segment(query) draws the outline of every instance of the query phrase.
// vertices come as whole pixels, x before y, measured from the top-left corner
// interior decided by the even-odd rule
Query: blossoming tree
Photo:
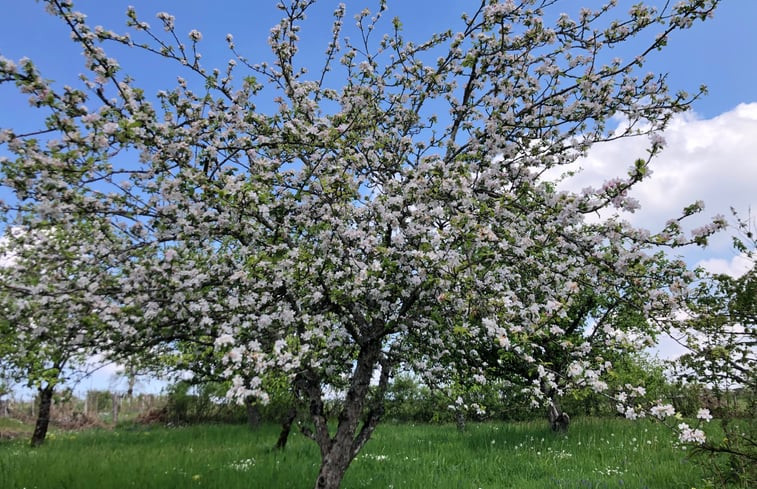
[[[685,308],[672,324],[687,333],[682,342],[688,351],[679,360],[680,376],[696,383],[709,384],[717,388],[728,389],[732,387],[741,387],[753,391],[757,390],[757,352],[755,352],[757,328],[757,263],[755,257],[757,242],[754,233],[755,223],[748,219],[740,219],[734,212],[736,220],[735,228],[738,233],[734,238],[734,248],[749,267],[739,278],[721,274],[712,275],[703,273],[697,286],[692,288],[686,298]]]
[[[38,228],[33,231],[18,226],[10,228],[0,240],[0,326],[0,355],[7,374],[37,391],[39,402],[35,427],[31,440],[32,447],[44,443],[49,424],[53,396],[57,388],[73,376],[85,373],[88,358],[107,349],[107,336],[97,313],[107,302],[107,296],[101,288],[109,283],[104,276],[108,271],[105,257],[94,255],[87,248],[93,238],[105,238],[92,225],[71,227],[65,230],[46,227],[37,222]]]
[[[526,361],[522,352],[512,349],[512,339],[502,335],[493,343],[488,335],[477,331],[472,335],[480,339],[477,358],[451,353],[443,361],[446,373],[437,373],[428,380],[438,385],[467,384],[471,387],[462,390],[452,408],[458,410],[485,409],[485,405],[475,399],[477,392],[475,384],[498,379],[504,384],[503,395],[515,397],[530,393],[537,407],[546,402],[548,417],[554,430],[566,430],[570,418],[562,409],[560,399],[575,389],[589,388],[611,398],[617,389],[609,386],[603,374],[614,368],[615,363],[654,345],[662,324],[658,321],[668,319],[678,306],[662,289],[682,278],[687,282],[694,278],[682,261],[667,259],[663,253],[639,253],[632,263],[622,264],[616,261],[610,248],[604,244],[596,256],[601,256],[605,267],[597,277],[581,279],[568,285],[571,292],[568,305],[543,318],[542,327],[532,333]],[[617,407],[623,414],[628,408],[621,393]],[[617,266],[628,267],[621,276],[616,273]],[[494,328],[496,324],[484,322],[483,327]],[[468,335],[468,329],[460,329],[458,333]],[[609,283],[601,283],[605,278],[611,278]]]
[[[750,216],[741,219],[734,211],[736,235],[733,246],[749,267],[740,277],[702,274],[700,282],[690,289],[681,312],[672,322],[675,337],[680,338],[687,351],[676,362],[676,376],[692,385],[703,386],[716,396],[713,414],[720,419],[723,436],[705,440],[702,431],[681,423],[681,441],[694,443],[701,452],[725,454],[729,458],[728,468],[721,477],[732,477],[748,485],[757,483],[757,425],[753,400],[757,389],[757,275],[755,223]],[[698,418],[702,421],[709,421],[712,416],[708,409],[701,409]]]
[[[47,110],[45,137],[2,130],[0,140],[16,158],[3,160],[3,184],[16,191],[18,207],[64,226],[72,219],[93,215],[108,220],[119,239],[104,244],[121,263],[112,303],[98,312],[119,342],[209,337],[223,360],[215,368],[233,381],[230,397],[266,399],[266,375],[286,375],[308,403],[312,429],[306,431],[320,447],[321,463],[315,487],[334,489],[381,419],[383,394],[394,370],[405,365],[443,375],[442,361],[451,354],[473,363],[494,342],[534,368],[543,382],[553,381],[535,351],[546,335],[560,336],[554,321],[574,303],[576,288],[593,288],[600,294],[627,279],[650,245],[676,245],[687,241],[674,226],[655,235],[615,218],[590,224],[583,217],[605,208],[633,210],[638,205],[626,192],[649,174],[649,163],[664,145],[658,134],[673,114],[686,109],[693,98],[668,91],[664,75],[640,74],[646,56],[663,47],[671,34],[711,15],[718,0],[689,0],[660,7],[638,5],[617,14],[616,2],[568,15],[555,10],[575,5],[554,0],[480,1],[455,30],[442,31],[419,44],[405,41],[400,20],[382,21],[388,5],[356,14],[357,37],[343,38],[346,6],[337,6],[323,64],[317,70],[298,58],[299,29],[315,0],[282,1],[283,18],[270,32],[271,59],[257,63],[247,60],[227,36],[233,57],[223,69],[204,68],[199,51],[203,34],[193,29],[185,41],[168,13],[157,14],[166,33],[154,32],[132,9],[127,12],[130,35],[90,26],[69,0],[45,0],[48,10],[67,24],[84,54],[89,72],[81,75],[81,88],[57,88],[40,75],[31,61],[0,60],[0,80],[15,83],[34,105]],[[578,160],[595,142],[651,134],[649,152],[618,163],[618,178],[579,193],[557,192],[544,172]],[[103,46],[113,42],[154,53],[186,73],[175,88],[150,96],[136,87]],[[327,425],[324,398],[342,395],[335,429]],[[640,36],[635,53],[625,60],[609,57],[609,50]],[[577,363],[587,354],[580,341],[567,346]],[[616,131],[606,126],[612,116],[622,116],[626,123]],[[273,98],[279,107],[266,113],[258,102]],[[586,368],[579,377],[599,379],[602,371]]]

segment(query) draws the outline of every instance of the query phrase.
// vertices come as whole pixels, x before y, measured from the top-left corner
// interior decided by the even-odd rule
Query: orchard
[[[206,67],[201,54],[208,41],[199,30],[179,31],[169,12],[147,19],[131,7],[126,13],[127,29],[95,26],[68,0],[46,0],[40,3],[69,29],[87,67],[78,79],[49,81],[30,59],[0,59],[0,83],[17,87],[41,122],[35,131],[17,131],[10,116],[0,118],[1,183],[10,196],[3,203],[1,349],[3,366],[45,393],[64,381],[64,367],[97,354],[121,362],[138,355],[148,364],[179,354],[181,368],[227,382],[229,399],[264,404],[284,389],[301,402],[308,419],[301,430],[316,443],[321,457],[315,488],[336,488],[381,421],[392,380],[405,373],[450,395],[452,409],[487,409],[474,395],[492,384],[529,398],[535,407],[561,414],[560,397],[583,388],[613,399],[623,416],[665,418],[685,443],[706,444],[703,430],[676,419],[671,404],[646,399],[641,384],[610,385],[614,358],[649,347],[670,327],[701,327],[705,321],[682,326],[681,311],[711,316],[695,296],[732,297],[723,287],[719,296],[699,285],[704,278],[666,252],[677,247],[705,245],[709,236],[728,225],[724,217],[686,234],[681,223],[703,206],[695,201],[658,231],[634,227],[620,215],[641,205],[628,192],[647,177],[665,143],[660,133],[701,94],[669,90],[665,74],[647,73],[644,64],[680,32],[710,18],[718,0],[690,0],[629,7],[621,1],[579,10],[573,1],[537,0],[467,2],[460,20],[419,42],[410,41],[385,0],[364,11],[342,3],[334,8],[331,25],[307,25],[315,0],[292,0],[279,3],[281,20],[270,29],[268,48],[239,46],[227,35],[228,63]],[[648,137],[647,152],[612,162],[616,178],[576,192],[558,189],[556,174],[600,143],[626,137]],[[153,94],[139,87],[109,51],[127,48],[150,56],[178,81]],[[754,388],[754,300],[745,292],[738,312],[747,340],[722,346],[725,357],[735,350],[742,357],[727,366]],[[302,26],[328,32],[321,60],[304,59],[300,54]],[[40,420],[34,443],[45,440],[46,420]],[[336,398],[341,402],[335,414],[324,407]]]

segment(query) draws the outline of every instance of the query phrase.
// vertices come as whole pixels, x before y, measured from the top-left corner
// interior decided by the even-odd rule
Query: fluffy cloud
[[[661,228],[668,219],[678,216],[684,207],[698,200],[705,201],[705,212],[689,221],[689,228],[701,226],[719,213],[729,218],[731,206],[745,216],[749,208],[757,209],[757,103],[741,105],[712,119],[702,119],[691,113],[674,117],[663,136],[667,143],[663,152],[651,162],[652,175],[633,190],[632,195],[641,202],[642,209],[626,217],[633,223],[654,230]],[[622,139],[594,146],[587,157],[578,162],[582,171],[562,184],[567,187],[577,190],[587,186],[599,187],[608,178],[626,173],[636,159],[646,157],[650,141],[644,137]],[[711,252],[724,255],[730,248],[730,239],[724,235],[713,241]]]
[[[698,200],[705,202],[705,211],[687,221],[689,229],[703,225],[718,213],[730,217],[730,208],[734,207],[744,219],[749,209],[757,212],[757,103],[739,105],[732,110],[710,119],[701,119],[691,112],[674,118],[663,135],[666,142],[665,150],[651,162],[652,175],[633,189],[632,194],[641,204],[641,209],[625,217],[634,224],[658,231],[668,219],[678,216],[684,207]],[[617,140],[594,146],[588,156],[579,162],[582,171],[560,185],[577,191],[587,186],[600,187],[605,180],[626,173],[636,159],[646,157],[650,141],[644,137]],[[683,252],[690,264],[701,266],[712,273],[723,273],[738,277],[753,266],[753,262],[744,256],[736,254],[731,245],[731,237],[727,232],[717,235],[706,249],[690,249]],[[662,358],[675,358],[688,351],[681,343],[685,338],[681,334],[678,338],[663,336],[650,352]]]
[[[725,274],[736,278],[740,277],[754,266],[754,262],[744,254],[733,256],[730,260],[721,258],[715,258],[702,260],[697,264],[713,274]]]

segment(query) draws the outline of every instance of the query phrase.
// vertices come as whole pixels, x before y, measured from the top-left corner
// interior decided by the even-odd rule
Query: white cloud
[[[733,256],[730,260],[721,258],[715,258],[703,260],[697,264],[713,274],[725,274],[737,278],[742,276],[754,266],[754,262],[744,254]]]
[[[634,224],[655,231],[661,229],[668,219],[679,216],[683,208],[700,199],[705,203],[705,211],[689,220],[688,230],[703,225],[719,213],[730,219],[730,208],[734,207],[744,219],[749,208],[757,211],[757,103],[743,104],[712,119],[701,119],[691,112],[675,117],[663,135],[667,143],[664,151],[651,162],[652,175],[635,187],[630,194],[641,202],[641,209],[633,214],[626,214],[626,218]],[[561,184],[564,188],[579,190],[588,186],[599,188],[605,180],[626,174],[636,159],[646,157],[649,141],[645,136],[618,140],[593,146],[587,158],[578,162],[583,171]],[[714,273],[724,273],[738,277],[753,266],[753,262],[742,255],[735,255],[728,232],[718,235],[710,241],[710,246],[690,261]],[[650,352],[662,358],[673,359],[689,351],[681,343],[683,336],[680,332],[677,339],[664,335]]]
[[[656,345],[648,349],[648,353],[654,357],[664,360],[672,360],[691,352],[683,343],[685,343],[685,337],[678,333],[675,338],[667,334],[664,334],[659,337]]]
[[[701,226],[718,213],[730,218],[730,206],[734,207],[744,215],[750,207],[757,209],[757,103],[741,105],[712,119],[701,119],[691,112],[674,118],[665,132],[666,148],[651,163],[652,175],[633,189],[631,195],[641,202],[641,210],[627,216],[633,224],[658,231],[668,219],[678,216],[684,207],[698,200],[705,201],[705,210],[701,215],[691,219],[689,228]],[[587,186],[599,187],[606,179],[626,174],[635,160],[646,156],[650,141],[645,137],[634,137],[596,145],[590,151],[588,157],[578,162],[584,171],[566,181],[563,186],[577,190]],[[730,239],[724,235],[712,242],[719,254],[730,249]]]

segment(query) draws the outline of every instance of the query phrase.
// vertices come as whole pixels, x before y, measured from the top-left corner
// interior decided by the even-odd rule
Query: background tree
[[[724,453],[729,455],[729,466],[718,470],[725,479],[735,478],[748,485],[757,483],[757,378],[757,265],[754,260],[757,243],[751,216],[741,220],[734,211],[737,235],[734,239],[735,250],[751,262],[751,266],[743,275],[736,277],[723,274],[712,275],[701,272],[699,285],[692,290],[679,316],[679,321],[673,323],[679,334],[684,334],[683,344],[688,350],[676,362],[676,374],[682,379],[715,397],[709,404],[713,415],[721,420],[724,436],[700,444],[699,450],[709,453]],[[704,417],[711,417],[708,409]]]
[[[0,332],[2,361],[12,377],[37,391],[39,399],[36,424],[31,439],[32,447],[44,443],[50,420],[50,412],[56,388],[76,373],[85,373],[87,359],[98,352],[104,352],[107,347],[103,325],[98,315],[98,309],[109,306],[100,294],[100,286],[105,283],[102,274],[107,272],[107,267],[99,256],[85,250],[92,239],[105,238],[92,225],[82,223],[76,228],[39,227],[35,229],[14,227],[8,229],[0,244],[0,255],[6,257],[4,266],[0,267]]]
[[[495,328],[496,324],[483,322],[471,331],[470,326],[457,326],[457,334],[461,342],[471,342],[470,335],[480,340],[477,350],[481,356],[458,355],[453,352],[466,351],[462,345],[445,358],[447,385],[453,388],[452,400],[462,395],[456,405],[467,410],[470,405],[477,411],[485,407],[475,400],[477,379],[502,380],[500,388],[510,392],[502,394],[512,398],[529,392],[536,405],[547,404],[546,411],[553,429],[565,430],[570,420],[561,405],[561,399],[575,390],[587,388],[600,391],[609,398],[630,386],[643,387],[629,382],[621,384],[610,381],[615,377],[614,366],[626,366],[631,359],[654,344],[661,329],[660,319],[671,317],[675,302],[665,289],[673,285],[679,287],[695,277],[681,260],[669,260],[662,252],[653,252],[654,246],[650,246],[646,254],[639,252],[631,261],[621,262],[617,252],[603,243],[592,253],[601,272],[596,278],[580,277],[565,286],[569,289],[569,305],[544,314],[540,328],[533,333],[527,359],[512,348],[512,339],[500,331],[497,342],[490,341],[491,331],[488,336],[480,330]],[[535,274],[542,265],[522,266],[521,274]],[[522,304],[532,300],[533,291],[525,291]],[[630,406],[618,401],[618,408],[622,414]],[[684,210],[684,215],[693,212],[690,208]],[[423,352],[425,343],[416,347]],[[620,400],[628,396],[621,394]]]
[[[736,277],[723,274],[708,275],[704,274],[698,288],[694,289],[686,306],[683,332],[687,332],[685,345],[692,351],[681,359],[685,375],[688,371],[692,380],[702,381],[717,387],[741,386],[754,391],[757,386],[757,380],[755,376],[757,335],[757,269],[754,259],[757,242],[750,219],[742,220],[734,213],[737,223],[736,229],[741,234],[734,238],[735,250],[751,261],[751,266],[743,275]]]

